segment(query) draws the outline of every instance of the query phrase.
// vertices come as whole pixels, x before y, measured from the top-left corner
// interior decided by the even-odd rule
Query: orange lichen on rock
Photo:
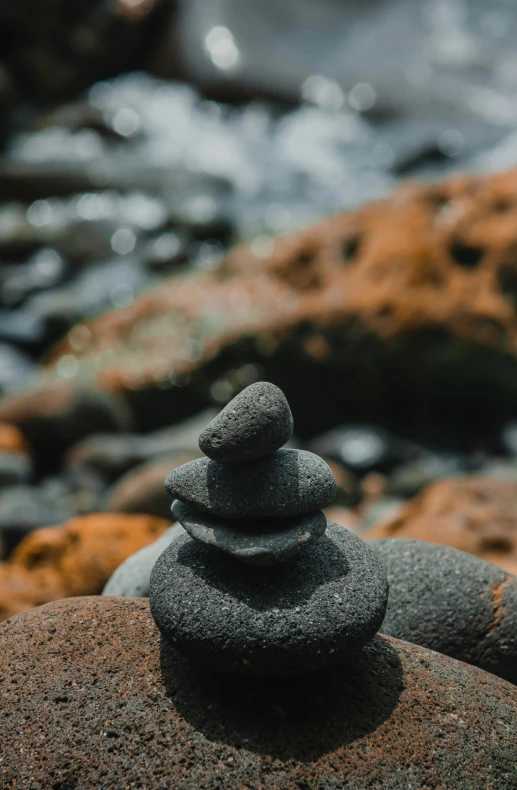
[[[517,483],[510,481],[499,481],[477,477],[441,480],[431,485],[404,506],[396,517],[386,522],[375,525],[361,536],[365,539],[391,537],[412,538],[447,545],[473,554],[513,574],[517,574]],[[499,592],[494,590],[494,605],[496,605]]]
[[[75,518],[62,525],[35,530],[19,544],[9,561],[0,564],[0,620],[24,610],[59,598],[100,593],[112,573],[126,558],[157,539],[170,525],[170,521],[146,515],[100,513]]]

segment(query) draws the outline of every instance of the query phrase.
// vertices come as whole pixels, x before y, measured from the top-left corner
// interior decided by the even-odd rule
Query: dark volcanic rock
[[[210,552],[202,545],[186,536],[178,539],[162,555],[152,570],[150,593],[152,613],[165,638],[182,652],[200,664],[209,663],[213,669],[244,674],[289,675],[335,665],[351,654],[360,650],[377,632],[384,616],[388,592],[386,577],[382,566],[363,541],[347,530],[330,522],[325,536],[289,561],[270,568],[254,568],[228,557]]]
[[[517,684],[517,578],[478,558],[452,548],[425,542],[405,539],[382,539],[368,542],[386,568],[389,582],[389,603],[382,629],[384,633],[415,643],[477,666]]]
[[[328,466],[320,457],[306,451],[294,450],[279,450],[274,455],[241,465],[223,465],[206,458],[195,460],[172,471],[165,481],[165,487],[170,495],[202,511],[225,518],[265,517],[270,518],[288,517],[318,510],[331,503],[336,495],[336,483]]]
[[[226,789],[336,790],[344,786],[349,790],[406,790],[410,787],[438,790],[513,787],[517,782],[515,754],[516,688],[495,676],[421,647],[380,636],[337,669],[298,678],[239,678],[213,674],[201,675],[161,641],[146,601],[139,599],[83,598],[60,601],[23,614],[0,626],[2,733],[1,786],[47,790],[54,787],[79,787],[84,790],[118,790],[131,784],[153,790],[175,787],[190,790]]]
[[[282,391],[273,384],[266,382],[258,382],[249,386],[236,396],[206,428],[199,437],[199,447],[209,457],[218,462],[234,463],[256,459],[266,456],[282,447],[292,437],[294,424],[289,405]]]
[[[304,547],[321,537],[326,529],[327,521],[323,512],[319,511],[285,519],[262,519],[226,520],[203,514],[176,499],[172,507],[172,513],[192,538],[211,547],[249,563],[259,565],[273,565],[293,557]]]
[[[103,595],[110,596],[139,597],[148,597],[149,593],[151,571],[158,558],[174,539],[186,533],[181,525],[176,524],[164,532],[157,540],[141,549],[129,557],[116,569],[107,582],[102,592]]]

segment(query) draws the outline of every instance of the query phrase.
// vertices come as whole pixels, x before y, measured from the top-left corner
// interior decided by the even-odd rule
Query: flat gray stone
[[[102,595],[128,597],[148,597],[151,571],[156,561],[161,554],[170,544],[174,540],[185,533],[184,528],[177,523],[164,532],[156,541],[140,550],[126,559],[113,573],[102,591]]]
[[[152,614],[165,640],[196,663],[224,672],[261,675],[285,675],[298,674],[339,664],[370,641],[381,625],[387,604],[388,586],[384,569],[367,544],[344,528],[329,521],[325,535],[289,561],[269,568],[247,565],[223,554],[214,552],[187,536],[180,537],[168,547],[155,564],[151,576],[150,601]]]
[[[336,484],[330,468],[320,457],[307,451],[290,449],[278,451],[271,456],[241,465],[223,465],[207,458],[198,459],[174,469],[165,480],[165,488],[174,499],[178,499],[204,512],[225,518],[236,518],[257,517],[280,518],[298,515],[319,510],[330,504],[336,495]]]
[[[283,392],[274,384],[267,382],[258,382],[249,386],[240,393],[212,420],[199,437],[199,446],[208,457],[219,462],[235,463],[257,459],[272,453],[284,445],[293,435],[293,419],[289,405]]]
[[[410,539],[387,538],[369,541],[370,546],[386,568],[390,587],[387,614],[381,629],[383,633],[423,646],[481,668],[517,684],[517,578],[479,558],[454,548]]]
[[[244,562],[257,565],[273,565],[287,560],[294,556],[303,548],[321,537],[326,530],[327,522],[324,512],[320,511],[284,519],[239,519],[225,520],[197,511],[176,499],[172,507],[172,515],[184,528],[191,537],[212,548],[233,556]]]

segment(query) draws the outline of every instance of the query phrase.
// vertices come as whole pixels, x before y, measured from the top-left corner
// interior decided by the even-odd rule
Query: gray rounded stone
[[[116,569],[107,582],[101,595],[111,596],[134,597],[148,597],[149,591],[151,571],[156,561],[161,554],[170,544],[173,540],[186,533],[181,525],[174,525],[167,530],[155,541],[129,557]]]
[[[272,453],[284,445],[293,435],[293,419],[289,405],[283,392],[273,384],[268,382],[259,382],[249,386],[239,394],[212,420],[199,437],[199,447],[208,457],[219,462],[235,463],[257,459]]]
[[[240,518],[253,517],[282,518],[319,510],[330,504],[336,495],[336,484],[330,468],[319,456],[306,451],[290,449],[278,451],[269,457],[239,465],[223,465],[207,458],[198,459],[174,469],[166,478],[165,487],[170,495],[204,512],[225,518]]]
[[[257,565],[273,565],[287,560],[294,556],[303,548],[318,539],[325,533],[327,522],[324,512],[320,511],[284,519],[264,519],[224,520],[198,511],[176,499],[172,507],[172,515],[184,528],[191,537],[212,548],[233,556],[244,562]]]
[[[475,556],[450,547],[410,539],[387,538],[369,541],[370,546],[386,568],[390,587],[388,608],[381,632],[423,646],[481,668],[517,684],[517,578]]]
[[[288,562],[269,568],[256,568],[215,552],[186,536],[179,538],[160,556],[151,574],[150,604],[153,616],[165,640],[179,651],[200,665],[209,665],[211,669],[231,673],[263,675],[285,675],[298,674],[338,664],[369,642],[381,625],[387,604],[388,586],[384,569],[367,544],[344,528],[329,521],[326,534]]]

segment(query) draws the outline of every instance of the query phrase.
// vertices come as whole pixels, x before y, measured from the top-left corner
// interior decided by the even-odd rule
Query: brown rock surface
[[[20,612],[64,597],[65,593],[56,575],[51,572],[33,573],[22,567],[15,566],[3,561],[0,565],[0,622]]]
[[[122,515],[110,513],[99,513],[75,518],[62,525],[35,530],[18,545],[9,562],[0,563],[0,621],[24,610],[59,598],[100,593],[113,572],[124,560],[145,546],[155,541],[170,525],[170,521],[145,515]]]
[[[29,447],[23,435],[17,426],[6,423],[0,423],[0,453],[10,453],[19,454],[24,456],[29,454]]]
[[[171,499],[164,487],[164,481],[171,470],[198,457],[191,455],[178,455],[173,458],[161,459],[138,466],[127,473],[109,490],[106,503],[106,510],[113,512],[136,513],[144,513],[171,520]]]
[[[373,526],[361,536],[365,539],[392,537],[411,538],[451,546],[478,556],[510,573],[517,574],[517,483],[510,481],[499,481],[478,477],[441,480],[431,485],[405,505],[396,517]]]
[[[216,271],[175,277],[137,298],[131,306],[104,314],[88,324],[89,335],[80,351],[65,338],[49,357],[37,396],[32,392],[7,398],[0,404],[0,419],[15,422],[41,441],[52,418],[57,437],[65,434],[57,408],[48,413],[48,399],[39,404],[40,395],[58,387],[56,364],[63,355],[73,354],[80,362],[76,380],[60,384],[65,399],[82,385],[120,395],[141,430],[160,426],[194,412],[213,397],[222,401],[257,378],[274,380],[286,393],[299,431],[311,433],[357,415],[393,414],[431,426],[429,416],[439,414],[441,420],[494,423],[517,409],[517,170],[488,177],[457,177],[436,186],[406,185],[384,200],[326,220],[306,230],[276,240],[269,258],[257,257],[252,247],[241,247],[228,256]]]
[[[410,787],[434,790],[472,790],[483,787],[501,790],[517,785],[515,730],[517,719],[517,688],[492,675],[423,648],[386,637],[376,637],[350,665],[331,672],[294,679],[252,681],[220,676],[198,676],[180,657],[162,644],[145,599],[85,598],[60,601],[13,618],[0,626],[0,694],[3,717],[0,786],[46,790],[51,787],[114,790],[139,786],[148,790],[225,788],[243,790],[346,788],[353,790],[406,790]]]

